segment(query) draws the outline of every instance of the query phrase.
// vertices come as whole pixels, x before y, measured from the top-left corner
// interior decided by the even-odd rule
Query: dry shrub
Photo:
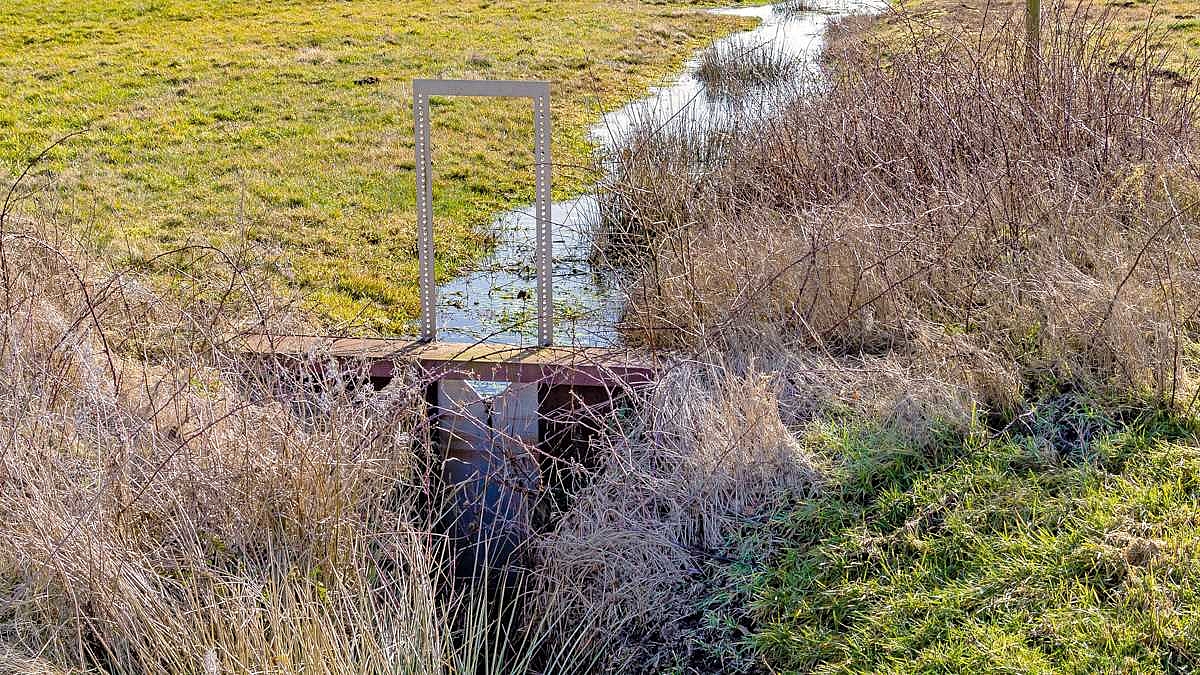
[[[261,316],[271,303],[240,273],[246,297],[238,301],[219,273],[185,305],[109,268],[34,228],[15,230],[10,219],[0,218],[0,580],[0,669],[53,672],[172,673],[301,672],[525,672],[532,658],[561,659],[542,645],[569,644],[577,629],[537,616],[516,639],[480,596],[456,592],[449,580],[445,538],[437,533],[438,500],[431,490],[424,396],[420,382],[397,382],[379,394],[362,387],[361,373],[333,369],[320,390],[276,373],[260,381],[255,370],[210,336],[227,336],[241,327],[287,328],[291,319]]]
[[[662,627],[689,613],[703,591],[700,567],[709,556],[722,550],[731,535],[752,518],[814,493],[822,479],[818,463],[781,420],[774,379],[761,374],[733,375],[724,367],[694,364],[680,367],[659,383],[646,403],[647,416],[636,421],[637,426],[611,438],[603,467],[553,532],[539,541],[540,556],[545,561],[547,593],[537,599],[539,611],[575,617],[594,617],[610,631],[598,637],[616,660],[639,656],[624,649],[654,641]]]
[[[87,267],[34,232],[5,232],[0,398],[0,584],[5,600],[0,616],[0,637],[13,663],[31,654],[68,667],[100,667],[109,672],[235,672],[302,669],[318,672],[351,672],[405,662],[413,672],[447,654],[444,612],[431,599],[439,568],[408,499],[394,499],[397,481],[412,473],[416,405],[404,398],[337,402],[319,419],[305,419],[279,401],[248,399],[230,377],[233,365],[189,350],[147,359],[141,339],[166,329],[193,344],[201,336],[199,313],[181,321],[178,309],[123,274],[100,276],[100,266]]]
[[[626,319],[630,334],[651,345],[750,351],[765,358],[775,349],[808,351],[833,358],[891,357],[915,374],[970,388],[962,404],[1001,411],[1044,389],[1076,388],[1103,393],[1150,395],[1187,406],[1195,389],[1196,362],[1187,355],[1196,338],[1200,266],[1195,256],[1197,228],[1197,87],[1188,80],[1163,77],[1152,34],[1135,44],[1114,45],[1104,17],[1059,6],[1048,18],[1040,81],[1031,85],[1023,68],[1024,49],[1013,21],[1004,19],[964,38],[909,21],[905,44],[878,44],[856,21],[843,25],[829,48],[834,75],[782,113],[716,130],[693,125],[688,143],[652,142],[653,126],[618,156],[618,174],[609,197],[605,244],[639,260]],[[687,149],[718,137],[723,152],[703,157]]]

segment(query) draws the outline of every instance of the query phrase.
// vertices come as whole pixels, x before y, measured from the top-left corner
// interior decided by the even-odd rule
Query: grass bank
[[[633,276],[625,322],[630,339],[683,351],[741,381],[762,381],[797,451],[820,476],[810,496],[744,510],[737,532],[708,553],[701,577],[708,591],[669,639],[675,672],[1188,672],[1200,665],[1194,609],[1200,581],[1195,575],[1198,340],[1195,239],[1200,234],[1197,89],[1184,52],[1172,52],[1157,24],[1130,36],[1124,16],[1094,5],[1049,5],[1040,82],[1026,79],[1020,15],[926,2],[921,12],[846,21],[828,46],[829,80],[808,83],[816,93],[763,120],[714,134],[697,123],[649,128],[625,150],[610,199],[606,251]]]
[[[421,0],[342,3],[319,0],[248,4],[221,0],[73,0],[49,6],[32,0],[17,0],[0,7],[0,72],[8,86],[0,96],[0,166],[14,176],[44,147],[66,134],[87,130],[53,150],[30,184],[44,190],[56,219],[85,231],[103,254],[150,266],[167,280],[180,260],[154,256],[186,243],[228,244],[247,239],[273,267],[275,283],[310,295],[319,313],[336,323],[402,331],[417,311],[410,79],[419,77],[540,78],[553,81],[558,195],[566,196],[592,181],[585,131],[601,110],[641,95],[711,37],[739,25],[736,19],[698,13],[697,3],[472,1],[449,5]],[[449,99],[435,102],[436,214],[440,275],[478,256],[487,245],[485,226],[499,210],[532,200],[531,127],[525,105]]]
[[[1200,638],[1197,517],[1200,513],[1200,428],[1153,410],[1132,411],[1119,420],[1079,399],[1060,399],[1033,406],[1021,424],[1001,434],[980,424],[964,436],[955,433],[922,445],[873,425],[825,420],[808,424],[799,436],[828,469],[821,492],[804,501],[742,523],[741,536],[720,551],[726,562],[710,565],[710,593],[696,607],[675,648],[677,672],[860,672],[1181,673],[1195,669]]]
[[[1057,402],[1033,409],[1028,427],[996,439],[984,433],[945,446],[915,449],[889,438],[835,426],[812,431],[840,455],[842,469],[826,495],[780,517],[767,531],[788,546],[772,568],[746,580],[752,610],[762,621],[754,644],[779,668],[821,672],[1191,672],[1200,657],[1200,575],[1196,564],[1200,561],[1200,437],[1196,426],[1151,413],[1116,421],[1093,409]],[[1073,424],[1090,429],[1088,438],[1063,436]]]

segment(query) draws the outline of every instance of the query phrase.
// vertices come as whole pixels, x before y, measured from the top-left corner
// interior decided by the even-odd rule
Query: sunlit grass
[[[1163,672],[1194,665],[1199,634],[1196,559],[1200,458],[1194,429],[1154,415],[1128,424],[1109,423],[1107,432],[1082,448],[1057,447],[1033,434],[992,441],[980,437],[921,453],[881,436],[831,428],[828,439],[844,455],[841,486],[791,513],[779,527],[790,544],[779,565],[750,583],[764,628],[754,640],[777,667],[822,672]]]
[[[449,5],[423,0],[340,2],[313,0],[248,4],[229,0],[74,0],[50,5],[34,0],[16,0],[0,5],[0,66],[6,85],[0,95],[0,163],[14,174],[40,149],[70,131],[88,131],[53,151],[41,177],[61,196],[61,212],[109,250],[134,263],[188,241],[224,244],[245,237],[285,262],[275,280],[311,294],[320,313],[334,321],[357,320],[385,330],[403,330],[417,311],[411,98],[410,81],[416,77],[539,78],[554,82],[556,193],[564,197],[590,182],[586,129],[600,110],[641,94],[714,34],[738,26],[738,20],[699,13],[687,2],[660,4],[582,0],[555,2],[473,0]],[[532,200],[531,127],[528,103],[435,99],[436,219],[440,275],[478,256],[487,243],[481,229],[500,209]]]

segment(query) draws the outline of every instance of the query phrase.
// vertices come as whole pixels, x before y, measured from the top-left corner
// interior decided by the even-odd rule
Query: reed
[[[967,41],[914,21],[900,50],[844,23],[828,50],[834,74],[810,85],[819,95],[802,98],[777,115],[736,117],[720,129],[722,153],[700,158],[687,150],[715,133],[701,121],[672,127],[665,141],[652,121],[619,157],[608,203],[622,215],[610,218],[602,242],[624,242],[620,258],[637,261],[629,284],[628,335],[649,345],[765,354],[778,345],[837,357],[894,359],[972,393],[962,402],[998,413],[1048,389],[1074,388],[1107,393],[1145,393],[1186,409],[1194,408],[1197,365],[1192,356],[1198,310],[1194,250],[1197,227],[1197,90],[1191,79],[1159,77],[1164,59],[1150,33],[1134,44],[1114,41],[1103,13],[1058,5],[1047,19],[1036,97],[1027,97],[1024,43],[1014,22],[1002,17]]]
[[[694,75],[714,95],[724,97],[743,95],[749,90],[784,85],[804,72],[804,64],[784,49],[772,42],[758,43],[742,38],[731,38],[716,43],[702,52]]]

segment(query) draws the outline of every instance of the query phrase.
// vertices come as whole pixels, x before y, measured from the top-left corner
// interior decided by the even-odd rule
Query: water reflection
[[[631,133],[648,122],[661,126],[676,124],[713,131],[725,128],[735,119],[743,122],[802,95],[817,81],[807,75],[815,70],[826,28],[831,20],[879,6],[878,0],[825,2],[819,11],[794,11],[780,5],[713,10],[718,13],[757,18],[762,22],[755,28],[723,39],[717,45],[773,49],[798,60],[794,81],[740,91],[736,97],[709,91],[696,75],[700,54],[688,61],[682,74],[671,84],[653,89],[649,96],[603,116],[589,134],[602,155],[621,146]],[[520,345],[535,345],[537,328],[534,257],[535,220],[532,206],[505,213],[492,224],[497,243],[492,255],[460,276],[439,286],[438,317],[441,339],[467,342],[484,341]],[[588,261],[600,210],[595,195],[553,203],[555,344],[582,346],[611,346],[621,341],[616,327],[625,301],[617,285]]]

